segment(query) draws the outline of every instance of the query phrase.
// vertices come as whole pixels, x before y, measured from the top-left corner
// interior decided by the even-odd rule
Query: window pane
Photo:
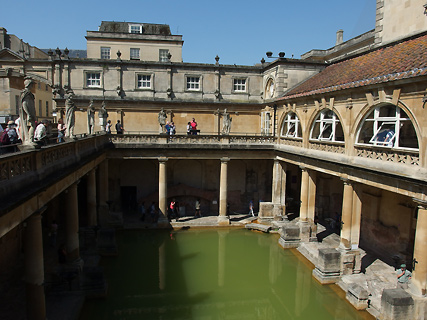
[[[399,137],[399,141],[398,145],[399,147],[410,148],[414,148],[418,149],[419,148],[418,141],[416,134],[415,129],[411,122],[412,121],[403,121],[401,122],[402,126],[400,128]]]

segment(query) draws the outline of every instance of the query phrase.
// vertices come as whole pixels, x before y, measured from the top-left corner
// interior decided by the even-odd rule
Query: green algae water
[[[79,320],[114,319],[165,319],[286,319],[347,320],[370,319],[365,312],[358,312],[334,292],[334,286],[321,286],[312,277],[310,268],[289,250],[284,250],[277,245],[277,236],[242,230],[221,230],[137,231],[125,231],[118,234],[119,256],[101,259],[109,287],[107,299],[87,300]]]

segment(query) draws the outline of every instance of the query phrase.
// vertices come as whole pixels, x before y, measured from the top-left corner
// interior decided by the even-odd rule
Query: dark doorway
[[[121,205],[123,212],[129,212],[136,211],[137,209],[137,187],[135,186],[121,186]]]

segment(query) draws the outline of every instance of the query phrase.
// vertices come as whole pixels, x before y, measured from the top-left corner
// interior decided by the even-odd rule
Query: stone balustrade
[[[360,157],[370,159],[403,164],[418,166],[420,165],[419,151],[398,149],[398,150],[385,147],[363,146],[355,146],[356,153],[357,157]]]

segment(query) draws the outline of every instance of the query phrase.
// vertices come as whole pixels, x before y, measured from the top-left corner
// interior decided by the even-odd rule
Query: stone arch
[[[394,104],[390,101],[380,102],[378,100],[376,104],[370,105],[366,104],[359,113],[352,126],[351,131],[354,136],[354,145],[359,144],[360,137],[360,133],[366,121],[371,114],[378,108],[390,106],[396,107],[402,110],[406,115],[408,117],[416,136],[417,144],[418,148],[413,148],[420,150],[422,145],[421,138],[421,129],[418,122],[416,118],[412,112],[404,103],[400,101],[396,104]],[[400,145],[397,147],[401,147]]]
[[[343,138],[342,140],[332,140],[335,142],[340,142],[345,143],[348,139],[348,135],[349,133],[345,131],[345,127],[343,125],[343,121],[342,117],[336,108],[321,108],[321,109],[311,115],[306,129],[308,129],[307,134],[307,136],[308,142],[313,139],[311,138],[313,127],[316,123],[316,122],[322,113],[330,111],[337,117],[340,128],[341,127]],[[329,141],[327,140],[319,140],[315,139],[315,140],[320,141]]]
[[[397,105],[392,103],[391,101],[381,102],[377,101],[372,105],[366,104],[359,113],[356,118],[350,130],[350,132],[354,135],[355,139],[355,144],[357,143],[359,132],[366,119],[375,108],[390,105],[396,106],[404,111],[409,118],[414,128],[417,137],[418,145],[418,149],[421,149],[422,144],[421,137],[421,128],[419,122],[411,110],[411,109],[406,106],[403,102],[399,100]]]
[[[298,120],[297,122],[299,127],[299,130],[296,130],[299,132],[299,136],[295,136],[294,138],[298,138],[302,139],[303,137],[303,129],[302,125],[301,120],[297,112],[292,110],[290,110],[283,113],[282,114],[279,120],[278,126],[279,130],[279,137],[284,137],[282,134],[283,128],[285,124],[287,116],[290,114],[295,114],[295,115]]]

